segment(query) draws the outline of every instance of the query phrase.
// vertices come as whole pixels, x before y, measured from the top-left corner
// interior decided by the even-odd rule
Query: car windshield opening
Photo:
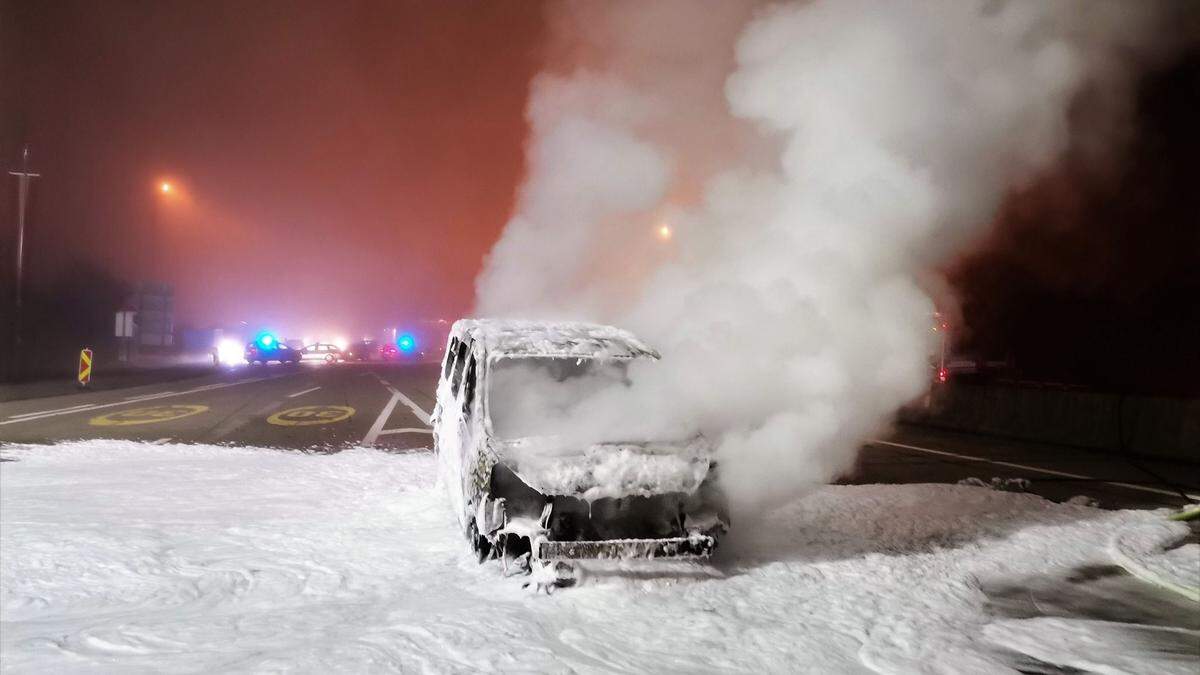
[[[569,357],[499,358],[492,364],[488,389],[488,407],[493,435],[502,440],[516,440],[521,438],[569,436],[578,431],[582,415],[589,415],[588,404],[604,392],[628,388],[627,362],[623,360]]]

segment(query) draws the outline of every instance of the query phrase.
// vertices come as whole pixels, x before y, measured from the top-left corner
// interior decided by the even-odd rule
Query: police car
[[[319,361],[330,363],[345,360],[342,350],[334,344],[316,343],[304,347],[302,351],[302,361]]]

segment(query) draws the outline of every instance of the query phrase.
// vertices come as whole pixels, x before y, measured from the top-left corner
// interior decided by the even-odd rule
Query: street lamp
[[[30,152],[29,146],[25,144],[22,154],[22,167],[20,171],[9,171],[10,174],[18,177],[18,219],[17,238],[14,321],[12,322],[13,338],[13,365],[15,369],[20,349],[21,330],[20,326],[22,302],[23,264],[23,250],[26,209],[28,198],[29,185],[32,178],[40,177],[40,174],[30,172],[28,167]]]
[[[161,176],[153,186],[153,200],[151,216],[152,232],[147,236],[148,244],[152,241],[158,246],[158,258],[166,263],[168,269],[174,267],[174,262],[169,254],[170,248],[170,234],[163,231],[163,226],[169,223],[164,222],[168,217],[167,208],[172,210],[182,207],[187,198],[186,186]],[[165,273],[163,268],[155,271],[160,274]]]
[[[660,239],[664,241],[669,241],[673,234],[671,229],[668,225],[664,224],[657,229],[657,234]]]

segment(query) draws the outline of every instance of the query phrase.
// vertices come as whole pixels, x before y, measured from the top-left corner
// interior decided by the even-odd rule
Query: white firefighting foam
[[[641,672],[648,670],[747,672],[997,672],[1013,667],[1013,648],[1060,664],[1117,664],[1126,672],[1194,672],[1198,659],[1159,654],[1146,647],[1146,627],[1063,617],[1046,626],[1001,621],[989,611],[985,586],[1112,563],[1107,543],[1113,532],[1125,532],[1153,550],[1188,529],[1178,522],[1160,529],[1163,513],[1101,510],[984,488],[945,485],[829,486],[772,513],[754,531],[737,530],[710,568],[677,565],[664,572],[643,561],[629,574],[590,569],[580,586],[544,596],[521,589],[522,578],[504,579],[499,564],[475,565],[435,482],[435,457],[360,449],[329,455],[201,445],[152,445],[123,441],[87,441],[45,446],[0,446],[0,490],[0,655],[10,672],[414,671]],[[1103,635],[1105,651],[1087,645],[1087,635]]]

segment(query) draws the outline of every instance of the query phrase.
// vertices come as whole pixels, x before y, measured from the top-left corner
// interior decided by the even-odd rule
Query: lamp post
[[[155,252],[151,254],[154,258],[156,264],[152,267],[157,277],[162,278],[174,268],[174,261],[171,256],[171,234],[164,230],[164,223],[170,216],[164,211],[173,205],[177,205],[183,194],[180,185],[167,179],[160,179],[154,188],[155,196],[152,214],[152,227],[151,236],[157,247],[146,247]]]
[[[21,170],[8,172],[18,178],[18,219],[16,257],[15,299],[12,342],[13,352],[12,369],[16,369],[20,352],[23,285],[23,255],[25,220],[30,182],[32,178],[40,177],[40,174],[30,172],[29,167],[30,148],[25,144],[22,154],[22,165]]]

